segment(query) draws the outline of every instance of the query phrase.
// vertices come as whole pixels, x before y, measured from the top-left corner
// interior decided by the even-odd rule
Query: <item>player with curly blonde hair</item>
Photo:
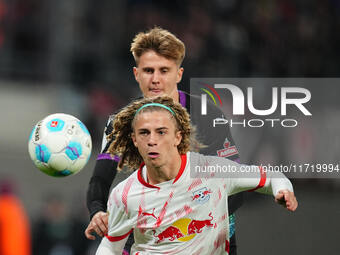
[[[238,192],[249,190],[274,195],[275,200],[291,211],[296,211],[297,203],[291,182],[281,173],[264,172],[260,167],[252,166],[255,170],[248,176],[241,175],[236,178],[225,177],[216,179],[211,175],[207,177],[196,175],[192,178],[193,170],[197,167],[221,166],[234,168],[239,173],[245,166],[224,158],[204,155],[190,151],[190,139],[191,132],[189,115],[183,107],[168,97],[160,97],[155,99],[143,99],[132,103],[121,110],[116,116],[110,136],[113,141],[109,149],[110,153],[121,156],[119,165],[137,168],[128,178],[117,185],[112,191],[108,200],[108,232],[102,240],[95,255],[109,255],[122,254],[124,246],[130,234],[134,233],[134,243],[131,249],[131,254],[183,254],[224,254],[230,252],[229,233],[229,224],[224,221],[228,216],[228,208],[227,197]]]

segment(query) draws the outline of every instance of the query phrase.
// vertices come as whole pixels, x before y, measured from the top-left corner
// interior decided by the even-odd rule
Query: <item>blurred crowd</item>
[[[132,73],[134,62],[129,50],[131,40],[138,31],[143,31],[156,25],[168,29],[184,41],[187,51],[183,65],[185,69],[184,76],[179,88],[188,91],[191,77],[337,77],[340,73],[340,0],[279,0],[275,1],[267,0],[254,1],[236,0],[187,1],[171,0],[160,1],[152,0],[103,0],[99,2],[92,0],[63,0],[55,1],[33,0],[0,0],[0,79],[35,82],[44,86],[51,83],[64,88],[85,99],[78,104],[87,107],[82,118],[94,135],[94,146],[99,146],[105,122],[109,114],[140,94]],[[47,197],[41,215],[34,217],[31,228],[33,255],[74,255],[93,254],[94,244],[85,240],[83,233],[88,220],[84,207],[80,217],[69,214],[66,205],[56,195]],[[316,131],[307,124],[301,133],[292,134],[290,147],[296,149],[284,155],[288,158],[312,158],[316,144],[311,141]],[[283,154],[281,148],[274,152],[269,140],[261,139],[263,150],[256,150],[256,155],[246,156],[247,160],[255,161],[275,160]],[[332,127],[323,141],[325,147],[338,135],[336,129]],[[338,106],[330,106],[329,110],[339,114]],[[332,119],[335,128],[340,122]],[[272,137],[279,137],[279,133],[271,133]],[[260,135],[268,137],[268,133],[264,132]]]
[[[100,129],[107,115],[140,93],[137,87],[132,74],[133,59],[129,51],[131,40],[138,31],[143,31],[156,25],[166,28],[183,40],[187,48],[186,57],[183,64],[185,68],[183,80],[179,87],[188,91],[190,77],[336,77],[340,70],[339,46],[340,6],[339,1],[333,0],[320,1],[264,0],[254,2],[230,0],[197,1],[193,0],[182,1],[124,0],[115,1],[103,0],[100,4],[92,0],[79,1],[75,0],[50,1],[36,0],[0,0],[0,75],[1,79],[38,81],[42,84],[66,84],[75,88],[79,94],[89,99],[90,112],[87,117],[95,130]],[[101,105],[103,99],[105,103]]]
[[[96,81],[105,84],[113,90],[117,87],[131,82],[130,67],[134,64],[129,52],[129,45],[136,32],[158,25],[168,29],[184,41],[188,50],[184,65],[188,77],[212,75],[239,77],[243,76],[312,77],[337,76],[339,72],[339,43],[340,6],[339,1],[333,0],[320,1],[264,0],[254,2],[229,0],[198,1],[194,0],[182,1],[122,0],[114,2],[107,0],[103,0],[100,4],[92,0],[79,1],[75,0],[68,1],[18,0],[9,1],[0,0],[0,75],[12,79],[31,79],[45,81],[69,82],[83,88]],[[128,96],[131,91],[127,90],[124,94]]]

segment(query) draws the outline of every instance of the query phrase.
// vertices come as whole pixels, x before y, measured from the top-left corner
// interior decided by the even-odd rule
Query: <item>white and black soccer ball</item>
[[[32,160],[38,169],[51,176],[58,177],[68,176],[79,172],[86,164],[90,158],[92,147],[92,142],[90,134],[85,125],[78,119],[71,115],[61,113],[57,113],[48,116],[36,124],[33,129],[29,138],[28,147],[29,153]]]

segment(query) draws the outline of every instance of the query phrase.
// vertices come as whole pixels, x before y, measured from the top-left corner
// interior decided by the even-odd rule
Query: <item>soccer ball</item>
[[[58,177],[68,176],[79,172],[87,163],[90,157],[92,147],[92,143],[90,133],[82,122],[73,116],[61,113],[57,113],[48,116],[36,124],[33,129],[29,138],[28,147],[30,156],[36,167],[43,172],[51,176]]]

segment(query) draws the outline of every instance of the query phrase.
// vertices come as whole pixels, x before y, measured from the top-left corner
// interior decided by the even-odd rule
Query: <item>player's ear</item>
[[[182,138],[182,136],[181,131],[176,131],[175,136],[175,144],[174,144],[176,148],[181,142]]]
[[[131,135],[132,140],[135,146],[136,147],[137,147],[136,136],[135,138],[135,134],[134,131]]]
[[[139,82],[138,75],[138,67],[133,67],[133,71],[135,78],[136,81]]]
[[[184,70],[184,69],[185,68],[182,67],[178,68],[177,72],[177,76],[176,83],[179,83],[181,81]]]

